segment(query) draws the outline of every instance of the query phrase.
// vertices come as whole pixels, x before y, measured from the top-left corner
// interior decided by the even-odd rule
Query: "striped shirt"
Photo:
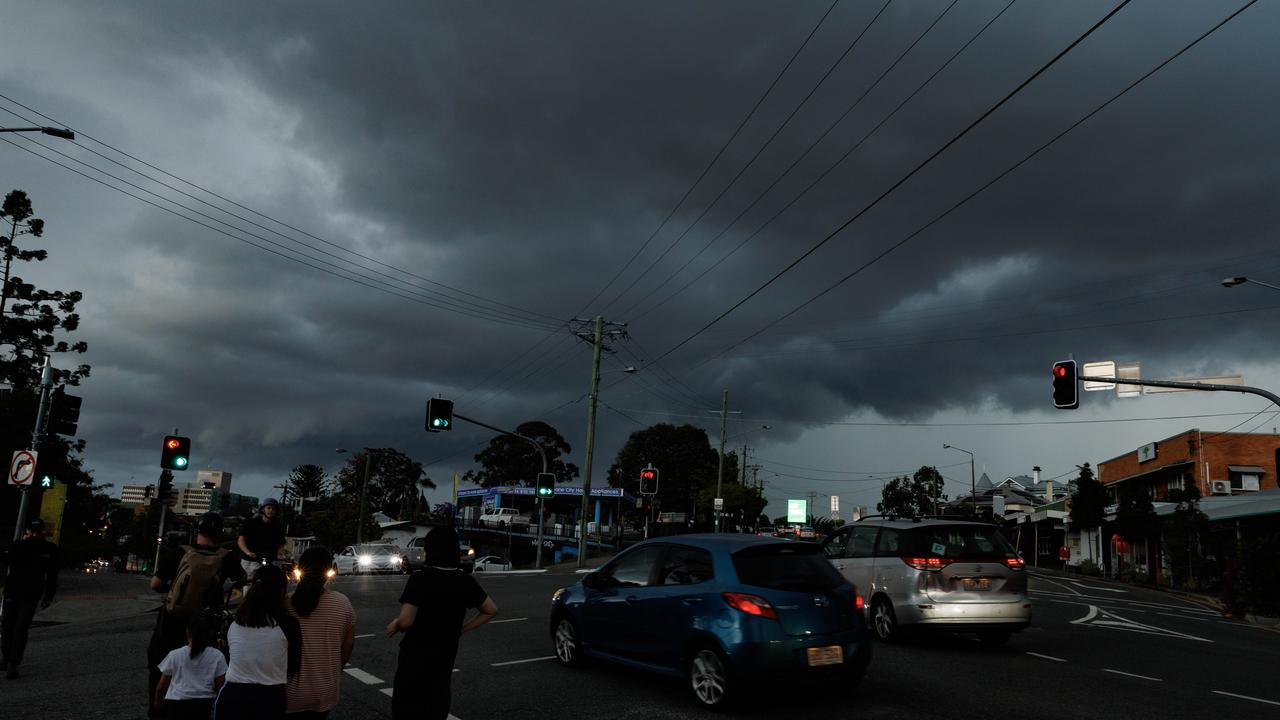
[[[349,632],[354,633],[356,614],[349,600],[345,595],[327,588],[321,595],[317,606],[308,617],[298,617],[303,637],[301,670],[288,679],[287,686],[287,713],[306,712],[329,712],[339,704],[339,691],[342,672],[341,659],[342,642]],[[297,616],[290,606],[290,613]]]

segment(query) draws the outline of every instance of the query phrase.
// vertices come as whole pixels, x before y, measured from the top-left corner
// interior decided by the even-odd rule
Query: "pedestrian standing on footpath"
[[[44,522],[37,518],[29,523],[22,538],[3,554],[9,571],[4,586],[4,596],[0,626],[0,669],[5,671],[7,680],[20,678],[18,667],[23,660],[29,633],[37,608],[48,608],[57,589],[58,547],[44,539]]]
[[[201,615],[192,621],[187,632],[188,645],[171,651],[158,665],[162,674],[156,689],[154,708],[163,712],[164,720],[209,720],[214,698],[224,682],[227,669],[226,660],[220,651],[208,649],[213,635],[210,621]]]
[[[285,529],[279,515],[279,503],[275,498],[267,497],[261,501],[259,514],[244,523],[237,544],[243,559],[242,563],[247,576],[251,579],[258,568],[274,561],[278,558],[286,542]]]
[[[198,518],[196,543],[192,546],[167,546],[162,549],[156,572],[151,581],[152,591],[165,593],[164,605],[160,609],[148,648],[148,705],[152,719],[161,717],[153,702],[161,676],[160,663],[172,650],[186,646],[188,626],[199,617],[211,617],[220,611],[223,601],[224,584],[228,581],[238,584],[244,580],[244,572],[234,553],[217,546],[221,539],[223,520],[219,513],[209,512]]]
[[[326,586],[334,571],[334,556],[324,547],[311,547],[299,557],[298,569],[301,573],[297,588],[290,599],[290,611],[299,621],[302,639],[302,658],[299,672],[289,678],[286,688],[287,700],[287,719],[292,720],[325,720],[339,702],[342,671],[353,651],[355,640],[356,612],[346,596]]]
[[[460,636],[489,622],[497,613],[497,606],[473,577],[459,570],[459,538],[454,528],[438,527],[430,530],[424,541],[425,568],[411,574],[400,599],[402,605],[399,616],[387,625],[386,635],[393,638],[399,631],[405,633],[400,646],[392,700],[392,720],[447,720],[451,702],[451,682]],[[479,614],[464,624],[467,611],[478,608]]]
[[[268,564],[258,570],[227,634],[230,656],[225,683],[215,703],[215,720],[283,720],[286,709],[286,685],[289,675],[297,672],[300,666],[303,645],[298,621],[287,612],[287,581],[282,570]]]

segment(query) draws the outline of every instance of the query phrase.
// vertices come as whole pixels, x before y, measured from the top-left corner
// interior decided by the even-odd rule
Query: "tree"
[[[467,471],[462,479],[486,488],[500,486],[533,486],[537,474],[542,472],[542,460],[538,450],[525,440],[505,434],[501,434],[494,437],[484,449],[473,457],[482,469]],[[516,427],[516,434],[533,439],[546,453],[548,471],[556,475],[557,483],[569,482],[578,476],[579,471],[576,465],[563,462],[559,457],[571,453],[571,447],[553,426],[541,421],[528,421]]]
[[[436,488],[435,483],[425,476],[422,465],[400,451],[390,448],[366,449],[352,456],[337,474],[335,480],[343,495],[359,499],[365,476],[365,463],[369,463],[367,485],[364,490],[366,507],[393,515],[399,519],[416,519],[425,502],[422,491]]]
[[[1095,479],[1089,463],[1079,466],[1080,473],[1073,483],[1076,489],[1071,495],[1070,521],[1072,526],[1082,529],[1090,529],[1100,527],[1105,517],[1105,510],[1108,500],[1105,490],[1100,482]]]
[[[292,470],[289,477],[288,486],[297,497],[304,498],[320,498],[328,494],[330,481],[321,467],[313,464],[301,464]]]
[[[1192,483],[1184,489],[1172,489],[1168,495],[1168,501],[1177,503],[1177,507],[1165,523],[1167,530],[1164,537],[1169,541],[1168,554],[1174,581],[1191,589],[1197,589],[1195,577],[1204,575],[1197,568],[1203,538],[1209,529],[1208,517],[1199,507],[1201,492],[1196,484]]]
[[[609,470],[608,479],[609,486],[638,490],[640,470],[651,465],[659,470],[659,485],[655,500],[660,511],[689,513],[692,520],[701,515],[704,524],[710,520],[719,464],[718,450],[711,445],[705,430],[689,425],[676,426],[662,423],[634,432],[623,446]],[[740,488],[737,454],[730,452],[725,457],[721,492],[726,500],[726,511],[746,510],[751,494],[736,495],[736,488]],[[744,504],[735,506],[728,504],[732,496]],[[757,516],[764,506],[760,505],[758,510],[742,517]]]
[[[943,478],[934,467],[922,466],[911,478],[904,476],[889,481],[882,490],[882,500],[877,505],[877,511],[884,515],[912,516],[937,514],[941,504],[947,497],[942,494]]]

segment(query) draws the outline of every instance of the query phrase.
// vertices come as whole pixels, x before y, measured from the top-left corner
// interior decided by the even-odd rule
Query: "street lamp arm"
[[[44,134],[69,140],[75,140],[75,133],[68,129],[49,127],[27,127],[23,128],[0,128],[0,132],[39,132]]]

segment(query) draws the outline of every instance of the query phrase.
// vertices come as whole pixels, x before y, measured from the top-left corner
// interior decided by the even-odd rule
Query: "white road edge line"
[[[364,683],[369,685],[382,684],[383,680],[369,673],[358,668],[348,667],[343,670],[348,674]]]
[[[357,639],[367,638],[376,636],[376,633],[371,633],[367,634],[355,635],[354,638]]]
[[[1069,662],[1065,659],[1059,658],[1052,656],[1037,653],[1033,652],[1026,652],[1026,654],[1035,657],[1048,660],[1063,663]]]
[[[513,618],[497,620],[493,620],[488,623],[490,624],[495,624],[515,622],[521,621],[525,621],[529,619],[528,617],[521,617],[517,618]]]
[[[1280,702],[1253,697],[1219,690],[1214,690],[1213,693],[1256,702],[1273,705],[1280,706]]]
[[[1101,671],[1109,673],[1146,680],[1157,682],[1163,682],[1162,678],[1159,678],[1131,673],[1107,668],[1105,668]]]
[[[498,667],[521,664],[555,659],[555,656],[545,656],[541,657],[495,663],[491,663],[491,667]]]

